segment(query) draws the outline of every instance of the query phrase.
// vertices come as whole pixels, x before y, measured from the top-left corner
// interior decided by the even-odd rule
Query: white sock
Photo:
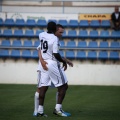
[[[39,105],[38,109],[38,113],[43,114],[44,113],[44,109],[42,105]]]
[[[55,108],[57,111],[61,111],[60,110],[62,106],[61,104],[56,104]]]
[[[35,92],[34,101],[34,113],[37,113],[39,105],[39,93],[37,92]]]
[[[56,103],[57,105],[58,97],[58,92],[56,92]]]

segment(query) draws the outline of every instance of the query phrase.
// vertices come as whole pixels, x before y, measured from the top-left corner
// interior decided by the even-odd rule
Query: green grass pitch
[[[45,107],[44,105],[45,112],[48,116],[47,118],[39,117],[34,117],[32,116],[33,112],[34,98],[34,94],[36,89],[36,85],[18,85],[12,84],[14,85],[4,84],[0,84],[0,120],[46,120],[44,119],[51,120],[101,120],[120,120],[120,86],[69,86],[66,96],[63,103],[63,109],[69,112],[73,115],[70,117],[58,117],[52,114],[55,104],[55,97],[56,89],[52,88],[49,88],[47,92],[45,102]]]

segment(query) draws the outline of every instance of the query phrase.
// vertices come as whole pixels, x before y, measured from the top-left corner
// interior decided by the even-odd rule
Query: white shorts
[[[41,86],[41,80],[40,82],[41,76],[41,71],[39,70],[37,70],[38,75],[37,78],[37,87],[40,88]],[[55,88],[54,84],[51,82],[50,88]],[[48,79],[50,79],[49,77]]]
[[[39,65],[41,66],[39,66],[41,73],[39,77],[41,77],[40,80],[38,87],[39,85],[39,87],[44,86],[51,86],[52,83],[55,87],[57,87],[61,86],[69,81],[67,79],[65,73],[63,69],[58,62],[51,60],[45,60],[48,64],[47,63],[48,71],[44,70],[40,64]]]

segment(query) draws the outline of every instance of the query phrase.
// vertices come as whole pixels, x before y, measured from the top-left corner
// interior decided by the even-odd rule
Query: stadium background
[[[41,1],[37,0],[33,2],[31,1],[5,0],[0,3],[1,4],[0,9],[1,10],[0,15],[1,21],[0,28],[0,83],[11,83],[20,84],[18,83],[27,84],[36,84],[37,76],[37,72],[36,72],[38,61],[36,56],[32,56],[36,50],[35,41],[39,41],[36,33],[37,30],[46,30],[46,26],[41,26],[33,24],[27,24],[21,26],[15,25],[16,19],[23,19],[27,23],[27,20],[30,19],[34,20],[36,24],[39,19],[44,20],[47,22],[50,20],[56,20],[57,23],[60,20],[66,20],[69,25],[65,24],[65,29],[66,33],[63,38],[65,46],[61,47],[61,51],[62,55],[66,56],[72,60],[74,64],[74,68],[69,68],[66,72],[70,85],[120,85],[119,75],[120,71],[120,36],[112,35],[113,30],[108,26],[101,26],[102,20],[110,20],[110,15],[114,10],[115,5],[120,6],[120,0],[84,0],[84,3],[82,0],[76,1],[70,1],[64,0],[63,2],[55,0],[51,1],[43,0]],[[90,31],[95,30],[99,33],[98,36],[86,37],[86,35],[81,37],[81,36],[77,37],[77,36],[81,30],[86,30],[90,36]],[[33,30],[34,35],[28,35],[30,34],[18,36],[14,34],[17,29],[24,31],[22,32],[25,34],[27,30]],[[11,55],[12,50],[19,50],[21,55],[16,57]],[[69,26],[70,20],[78,20],[78,26]],[[83,20],[88,20],[89,26],[80,26],[79,22]],[[110,36],[99,37],[102,30],[108,31]],[[99,48],[100,42],[107,42],[110,47]],[[22,42],[22,46],[13,46],[14,40],[18,40]],[[93,26],[90,24],[93,19],[99,21],[99,25]],[[24,46],[24,41],[26,40],[31,41],[33,46]],[[107,52],[108,56],[99,57],[99,52],[102,51]],[[80,57],[77,56],[78,51],[84,51],[87,57],[80,55]],[[22,53],[24,50],[28,50],[31,56],[26,55],[22,57]],[[87,47],[84,46],[80,47],[77,44],[84,41],[87,43]],[[73,33],[68,34],[70,30],[75,30],[77,33],[77,35],[69,36]],[[93,45],[88,47],[88,46],[91,41],[93,42],[97,42],[97,47]],[[113,53],[117,56],[110,56],[111,52],[116,52],[119,54]],[[93,51],[92,56],[88,56],[90,50]],[[112,47],[112,42],[116,42],[119,44],[117,47],[116,43]],[[10,54],[6,55],[3,50],[8,50],[6,51]],[[9,21],[11,18],[14,22],[13,24]],[[70,45],[68,45],[69,41],[74,41]],[[8,30],[12,31],[12,34],[9,34]],[[8,40],[10,43],[10,45],[7,44]],[[9,23],[5,23],[8,19]],[[75,42],[76,46],[72,46]],[[4,43],[6,44],[1,44]]]

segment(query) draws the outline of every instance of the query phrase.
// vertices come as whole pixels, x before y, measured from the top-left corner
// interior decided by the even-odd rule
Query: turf
[[[69,111],[72,115],[71,117],[58,117],[52,114],[55,104],[55,97],[56,89],[50,88],[47,92],[45,102],[45,112],[48,116],[48,118],[43,118],[33,117],[32,115],[33,111],[34,99],[34,93],[36,89],[36,85],[16,85],[0,84],[0,120],[36,120],[40,119],[41,120],[45,119],[52,120],[102,120],[120,120],[120,86],[69,86],[66,97],[64,100],[63,104],[63,108],[65,111]]]

